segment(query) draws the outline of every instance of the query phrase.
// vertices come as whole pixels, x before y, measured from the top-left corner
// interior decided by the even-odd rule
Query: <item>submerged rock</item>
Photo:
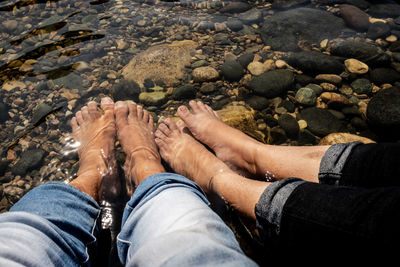
[[[305,51],[301,52],[290,53],[290,54],[287,60],[290,65],[299,69],[306,73],[311,74],[321,74],[325,73],[340,74],[344,70],[344,66],[342,62],[335,58],[318,52],[310,51]]]
[[[257,94],[263,96],[267,98],[273,98],[287,93],[287,91],[293,87],[294,81],[294,76],[292,72],[288,70],[275,70],[273,71],[266,72],[258,76],[254,77],[250,84],[250,88]]]
[[[4,123],[8,118],[9,120],[9,116],[8,112],[9,108],[8,105],[1,102],[0,103],[0,123]]]
[[[140,93],[140,87],[136,82],[128,80],[121,80],[121,81],[113,85],[111,89],[111,93],[114,100],[115,101],[119,101],[128,100],[137,101]]]
[[[24,175],[29,171],[34,169],[40,166],[43,159],[46,153],[44,150],[38,148],[36,149],[30,149],[23,152],[22,152],[21,156],[19,160],[15,165],[11,167],[11,172],[16,175]]]
[[[317,9],[307,8],[297,8],[286,11],[276,13],[265,20],[260,31],[261,37],[265,44],[271,46],[274,50],[289,51],[299,50],[298,43],[301,40],[305,40],[311,43],[319,43],[325,39],[332,39],[340,35],[340,34],[346,27],[344,20],[336,16],[329,12]],[[321,18],[323,18],[323,23],[321,23]]]
[[[357,7],[352,5],[344,4],[340,6],[340,12],[342,16],[346,23],[349,27],[359,31],[367,31],[370,25],[369,18],[368,14],[363,11]]]
[[[150,106],[158,106],[164,104],[167,100],[165,92],[157,91],[155,92],[144,92],[140,93],[139,97],[139,101],[145,105]]]
[[[301,118],[307,122],[307,129],[313,133],[318,136],[325,136],[331,133],[338,132],[342,132],[345,127],[343,122],[336,117],[330,112],[326,109],[323,109],[312,107],[303,110],[300,114]]]
[[[347,58],[354,58],[361,61],[365,63],[369,66],[377,66],[388,65],[390,62],[390,56],[383,50],[379,47],[373,44],[363,42],[351,41],[345,41],[334,44],[330,54],[334,55]]]
[[[190,65],[191,59],[191,54],[197,46],[196,42],[189,40],[185,40],[183,41],[177,41],[170,44],[164,44],[151,47],[135,56],[122,70],[122,74],[124,78],[135,82],[142,86],[145,79],[158,80],[163,81],[166,86],[172,86],[177,83],[183,77],[185,66]]]
[[[53,108],[48,105],[44,103],[42,103],[33,111],[32,118],[32,124],[36,124],[43,119],[52,112]]]
[[[218,115],[220,116],[223,121],[232,127],[236,128],[249,135],[261,142],[265,142],[265,136],[262,132],[258,130],[256,121],[254,120],[255,115],[255,111],[244,106],[235,103],[231,103],[222,109],[217,111]]]
[[[244,74],[244,69],[240,63],[239,63],[235,60],[229,60],[225,61],[221,68],[222,75],[228,80],[231,81],[237,81],[241,79],[241,78]]]
[[[375,95],[372,98],[367,107],[367,116],[368,122],[379,135],[384,137],[393,138],[397,141],[399,139],[400,123],[400,87],[392,87],[380,91]]]
[[[292,116],[287,114],[284,114],[280,116],[278,120],[278,123],[284,130],[287,136],[288,137],[292,139],[297,139],[299,134],[299,129],[300,131],[299,125],[296,119]]]
[[[374,143],[376,142],[371,139],[353,134],[347,133],[331,133],[323,138],[319,141],[318,145],[332,145],[342,143],[360,142],[365,143]]]
[[[383,83],[388,83],[392,84],[398,81],[400,81],[400,73],[390,68],[376,68],[370,72],[370,77],[371,81],[378,85],[385,84]]]

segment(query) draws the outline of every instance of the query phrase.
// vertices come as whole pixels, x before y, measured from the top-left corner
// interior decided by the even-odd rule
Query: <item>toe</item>
[[[164,154],[165,151],[167,147],[167,145],[163,139],[159,138],[155,138],[155,142],[158,147],[160,151],[160,153]]]
[[[104,117],[107,119],[113,119],[114,117],[114,104],[113,100],[109,97],[105,97],[101,99],[101,107],[104,112]]]
[[[137,105],[137,116],[139,120],[142,120],[143,118],[143,107],[141,105]]]
[[[89,112],[88,113],[88,108],[89,107],[85,106],[81,109],[83,120],[84,120],[86,121],[90,119]]]
[[[158,128],[158,131],[161,131],[164,135],[168,136],[172,133],[171,132],[169,128],[165,123],[161,123]]]
[[[201,110],[196,101],[192,100],[189,102],[189,105],[192,109],[195,114],[201,111]]]
[[[181,106],[179,107],[177,112],[179,117],[186,123],[190,123],[192,116],[191,112],[190,112],[186,106]]]
[[[79,127],[77,121],[76,117],[73,117],[70,122],[71,127],[73,132],[77,131],[78,127]]]
[[[212,115],[214,115],[214,111],[209,105],[205,104],[205,106],[204,104],[205,108],[207,111],[208,112]]]
[[[199,106],[200,111],[207,112],[208,112],[208,111],[204,103],[200,101],[198,101],[197,104],[198,108]]]
[[[183,128],[184,129],[186,125],[185,124],[182,120],[178,120],[176,123],[177,126],[180,131],[183,132]]]
[[[146,124],[148,122],[149,118],[149,114],[147,110],[143,110],[143,119],[142,119]]]
[[[76,117],[75,115],[78,125],[82,125],[84,121],[83,116],[82,118],[82,113],[83,112],[79,111],[76,113]]]
[[[88,105],[88,111],[91,118],[94,119],[98,118],[102,115],[101,114],[98,110],[97,106],[97,102],[93,101],[89,101],[87,107]]]
[[[168,127],[170,130],[171,131],[177,131],[178,129],[177,125],[176,124],[172,119],[168,118],[165,121],[165,123]]]
[[[153,116],[149,115],[148,126],[151,131],[155,130],[154,129],[154,121]]]
[[[163,140],[167,138],[167,136],[159,129],[157,130],[156,130],[154,134],[156,138],[161,139]],[[162,125],[161,123],[160,127]]]
[[[114,110],[116,118],[116,123],[118,128],[120,128],[122,126],[127,124],[128,108],[128,107],[125,102],[121,101],[117,101],[119,102],[116,102]]]
[[[137,105],[136,103],[132,101],[128,101],[128,103],[129,115],[130,119],[135,119],[136,121],[137,117]]]

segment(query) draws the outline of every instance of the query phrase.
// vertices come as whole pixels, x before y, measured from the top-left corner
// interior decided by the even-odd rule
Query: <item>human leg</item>
[[[117,102],[115,110],[118,135],[128,160],[125,166],[127,177],[132,185],[132,190],[137,187],[126,207],[123,218],[123,226],[118,238],[119,255],[122,262],[127,265],[133,265],[137,264],[149,266],[167,265],[172,266],[213,265],[255,265],[242,252],[232,232],[224,223],[208,206],[208,202],[198,185],[179,175],[166,173],[163,167],[154,141],[152,123],[149,125],[150,120],[141,107],[131,102]]]
[[[13,206],[9,212],[0,216],[0,262],[5,266],[20,264],[31,266],[44,266],[53,265],[58,266],[90,265],[91,256],[96,244],[96,237],[98,230],[97,223],[100,213],[99,206],[95,200],[100,200],[115,195],[118,189],[112,181],[117,177],[113,155],[113,149],[115,137],[115,129],[113,113],[113,104],[110,98],[102,99],[101,105],[105,115],[100,113],[95,102],[89,102],[72,120],[73,136],[76,142],[80,159],[80,167],[77,178],[69,184],[58,182],[47,183],[32,190]],[[105,180],[113,185],[105,195],[100,194],[101,188]]]
[[[195,138],[212,149],[218,158],[224,162],[230,167],[236,171],[247,173],[262,178],[264,177],[281,179],[291,177],[297,177],[314,182],[318,182],[318,174],[320,162],[324,154],[330,146],[316,146],[312,147],[308,146],[301,147],[287,146],[277,146],[264,144],[255,140],[238,130],[233,128],[222,122],[217,113],[208,106],[200,102],[190,101],[192,113],[184,106],[179,107],[178,114]]]

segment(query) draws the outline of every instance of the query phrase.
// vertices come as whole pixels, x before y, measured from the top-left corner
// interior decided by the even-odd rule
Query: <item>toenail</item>
[[[179,108],[182,112],[186,112],[187,110],[186,106],[182,106]]]
[[[105,104],[109,104],[113,103],[112,99],[108,97],[103,97],[101,100],[101,102]]]

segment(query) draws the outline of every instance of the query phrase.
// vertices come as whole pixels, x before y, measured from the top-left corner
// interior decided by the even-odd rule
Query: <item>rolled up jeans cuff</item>
[[[325,153],[321,161],[320,166],[320,170],[318,175],[319,183],[323,184],[334,185],[339,185],[343,170],[346,163],[351,153],[354,148],[363,143],[359,142],[351,142],[353,143],[338,144],[332,145]]]
[[[287,200],[292,193],[297,187],[306,182],[298,178],[288,178],[273,183],[268,186],[264,191],[259,200],[255,208],[255,212],[257,220],[257,227],[264,233],[270,233],[267,235],[275,235],[279,234],[280,228],[280,223],[284,206]],[[268,229],[263,229],[262,225],[269,225]]]

